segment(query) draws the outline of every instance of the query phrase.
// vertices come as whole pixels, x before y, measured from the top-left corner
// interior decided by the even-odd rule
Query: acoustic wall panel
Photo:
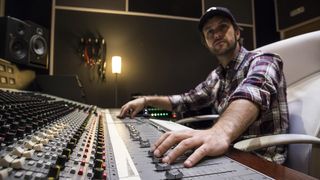
[[[320,13],[319,9],[320,5],[320,1],[316,0],[302,0],[304,1],[298,0],[276,0],[277,5],[278,19],[278,26],[279,30],[282,30],[290,27],[308,20],[318,17],[320,17]]]
[[[238,23],[249,24],[253,24],[252,4],[252,0],[242,0],[238,1],[232,0],[205,0],[205,10],[213,6],[220,6],[227,7],[233,14],[238,22]]]
[[[130,0],[129,3],[129,11],[138,12],[151,13],[156,14],[167,15],[178,16],[195,18],[199,18],[201,15],[201,1],[197,0],[187,0],[189,1],[183,0],[151,0],[153,1],[147,0]]]
[[[126,0],[75,0],[56,0],[56,5],[59,6],[69,6],[73,7],[92,8],[101,9],[116,10],[120,10],[124,11],[125,9]]]

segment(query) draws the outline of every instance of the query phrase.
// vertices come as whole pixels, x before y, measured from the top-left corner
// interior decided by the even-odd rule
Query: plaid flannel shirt
[[[214,70],[209,75],[205,81],[201,83],[195,88],[184,94],[169,96],[172,105],[173,111],[180,112],[191,110],[196,110],[203,107],[212,106],[221,115],[231,102],[238,99],[246,99],[256,104],[260,107],[260,115],[236,141],[249,138],[265,135],[287,133],[288,127],[288,109],[286,97],[286,84],[282,68],[283,64],[281,58],[277,55],[269,53],[255,52],[251,52],[242,47],[237,57],[230,62],[225,69],[220,65]],[[256,154],[268,160],[281,164],[285,161],[287,153],[286,146],[274,146],[256,151]]]

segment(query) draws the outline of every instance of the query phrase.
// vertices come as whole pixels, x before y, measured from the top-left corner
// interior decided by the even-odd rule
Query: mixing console
[[[0,179],[78,179],[118,179],[116,167],[113,157],[111,145],[107,135],[108,133],[101,112],[95,107],[34,93],[17,91],[0,90],[0,139],[1,143],[0,160]]]
[[[244,165],[225,156],[214,158],[206,158],[192,168],[184,168],[183,163],[189,154],[190,156],[191,151],[180,157],[172,164],[161,163],[161,158],[154,157],[150,150],[150,145],[158,139],[163,132],[170,130],[183,130],[188,128],[172,122],[153,119],[140,118],[119,120],[120,119],[115,118],[116,112],[107,113],[106,117],[109,127],[114,126],[119,134],[121,141],[126,145],[126,149],[118,149],[126,151],[114,151],[115,159],[122,159],[123,163],[133,161],[125,164],[135,164],[131,167],[125,166],[129,169],[123,173],[119,172],[119,178],[132,177],[138,177],[142,179],[206,179],[210,180],[215,179],[262,179],[266,180],[271,178],[252,169]],[[136,174],[132,173],[134,172],[139,172]],[[127,154],[127,157],[122,157]],[[121,169],[124,171],[125,167]],[[115,138],[111,138],[112,141]]]
[[[32,180],[45,179],[108,179],[112,180],[121,179],[265,179],[271,178],[225,156],[204,159],[193,168],[184,168],[182,164],[190,152],[188,152],[171,165],[163,163],[150,152],[150,147],[163,132],[170,130],[177,130],[186,129],[187,127],[171,122],[140,117],[133,119],[125,119],[121,120],[115,117],[118,112],[114,110],[103,109],[53,96],[38,93],[5,89],[0,89],[0,179],[28,179]]]

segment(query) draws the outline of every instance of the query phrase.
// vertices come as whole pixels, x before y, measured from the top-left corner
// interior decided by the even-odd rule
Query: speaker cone
[[[30,43],[32,51],[38,56],[42,56],[41,57],[46,55],[47,53],[47,45],[46,41],[43,37],[38,35],[34,35],[31,40]]]
[[[17,60],[21,60],[25,58],[26,58],[28,51],[27,51],[28,49],[27,44],[23,39],[19,38],[13,38],[13,40],[11,40],[9,46],[9,51],[11,55],[12,53],[13,58]]]

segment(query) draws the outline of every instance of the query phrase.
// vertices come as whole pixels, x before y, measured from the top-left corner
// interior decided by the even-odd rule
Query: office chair
[[[280,55],[284,62],[284,73],[287,80],[288,89],[287,90],[288,105],[289,111],[289,134],[272,135],[254,138],[241,141],[234,144],[234,148],[246,151],[251,151],[270,146],[282,144],[288,144],[288,158],[285,165],[291,168],[318,178],[320,178],[320,112],[320,31],[313,32],[301,35],[267,45],[258,49],[263,51],[276,53]]]

